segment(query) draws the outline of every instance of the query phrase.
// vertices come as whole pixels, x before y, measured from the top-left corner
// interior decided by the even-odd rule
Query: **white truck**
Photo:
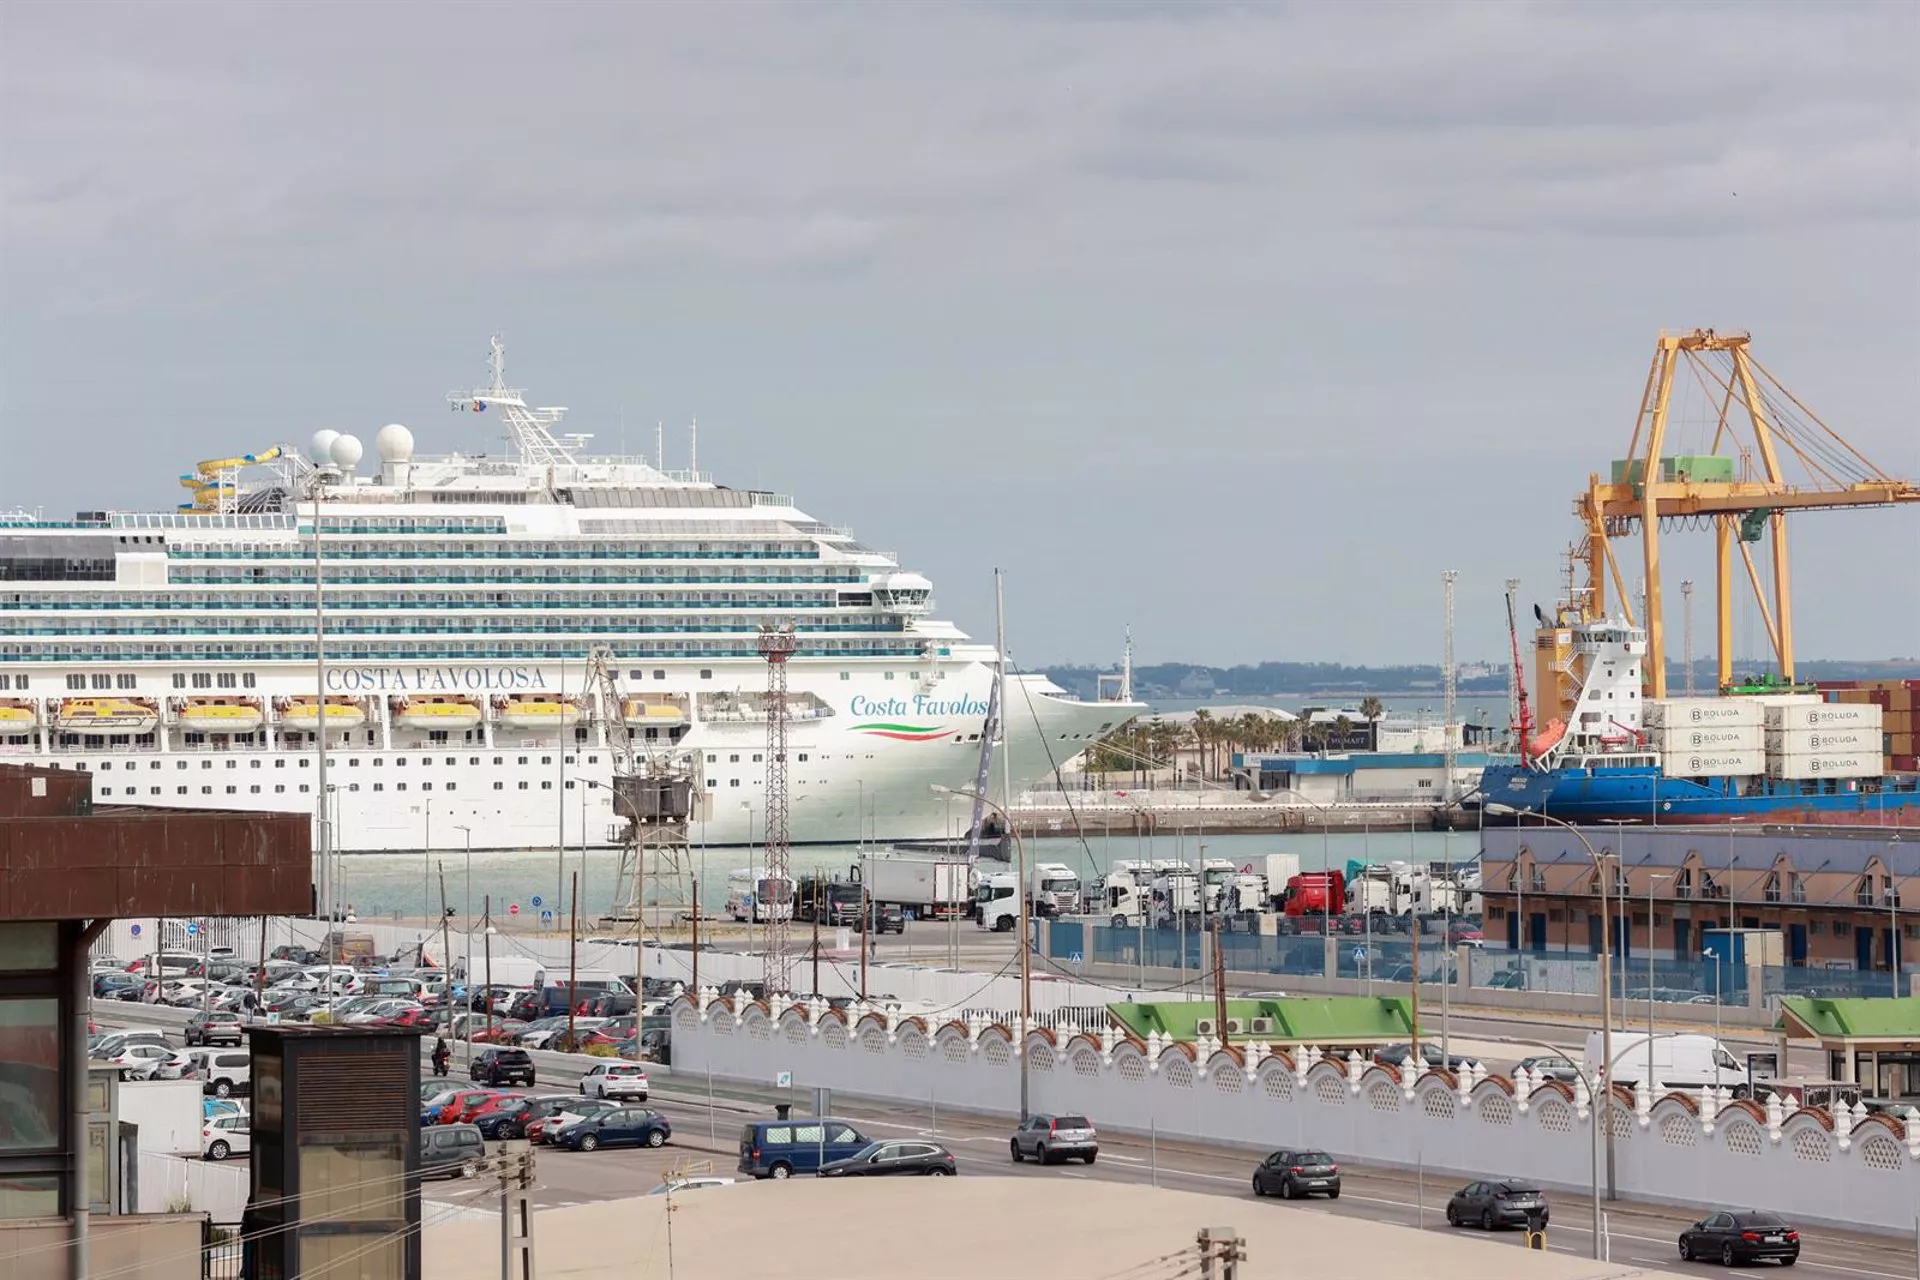
[[[1079,877],[1068,865],[1057,863],[1038,863],[1031,868],[1031,899],[1035,913],[1049,916],[1078,914],[1081,910],[1081,894]]]
[[[1020,897],[1021,887],[1019,875],[1014,872],[995,872],[979,876],[974,895],[976,922],[980,928],[996,932],[1009,931],[1017,927],[1021,904]]]
[[[1223,917],[1239,917],[1245,919],[1265,913],[1269,910],[1268,891],[1266,879],[1258,874],[1235,872],[1224,885],[1218,908]]]
[[[1698,1089],[1710,1084],[1732,1088],[1737,1098],[1749,1096],[1749,1078],[1745,1066],[1713,1036],[1701,1034],[1655,1035],[1649,1047],[1647,1033],[1621,1030],[1612,1033],[1613,1083],[1632,1086],[1647,1078],[1651,1050],[1652,1078],[1656,1094],[1669,1089]],[[1585,1058],[1590,1073],[1600,1074],[1604,1034],[1597,1030],[1588,1035]]]
[[[1284,892],[1289,880],[1301,873],[1301,863],[1298,854],[1282,853],[1255,856],[1250,861],[1250,872],[1263,877],[1269,896],[1270,909],[1278,911],[1281,904],[1274,900]]]
[[[1198,928],[1201,914],[1201,892],[1199,876],[1191,866],[1176,865],[1156,873],[1151,886],[1151,923],[1157,927],[1173,928],[1185,921],[1187,927]]]
[[[1227,859],[1209,858],[1203,861],[1201,871],[1202,882],[1206,896],[1206,913],[1210,916],[1219,911],[1225,889],[1238,870],[1236,864]]]
[[[1153,873],[1149,863],[1119,860],[1097,884],[1098,896],[1093,906],[1094,913],[1107,916],[1116,928],[1133,928],[1143,924],[1149,913],[1149,893]]]
[[[524,956],[495,954],[489,958],[477,953],[472,957],[472,984],[530,988],[537,993],[544,987],[551,973],[550,967],[545,961]],[[455,978],[465,978],[465,959],[455,963]],[[565,980],[564,964],[558,975],[559,980]],[[502,948],[495,946],[496,952]]]
[[[870,901],[880,905],[896,905],[922,919],[944,918],[965,914],[970,900],[970,865],[965,861],[903,855],[870,857],[857,864]]]

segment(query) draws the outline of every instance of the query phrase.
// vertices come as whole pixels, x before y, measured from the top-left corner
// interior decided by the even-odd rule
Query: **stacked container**
[[[1885,771],[1881,752],[1882,706],[1872,702],[1823,702],[1815,701],[1766,706],[1766,770],[1770,777],[1787,780],[1852,779],[1879,776]]]
[[[1642,716],[1652,744],[1661,754],[1663,773],[1673,777],[1752,776],[1764,772],[1764,708],[1756,701],[1743,698],[1682,698],[1646,701]]]
[[[1874,749],[1880,751],[1886,773],[1920,773],[1920,680],[1876,680],[1870,681],[1822,682],[1828,702],[1841,705],[1878,707],[1881,712],[1881,731]]]

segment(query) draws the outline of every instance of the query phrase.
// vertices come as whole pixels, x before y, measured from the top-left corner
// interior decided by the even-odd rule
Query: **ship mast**
[[[529,408],[525,403],[523,390],[507,387],[505,379],[505,344],[498,334],[491,338],[488,362],[490,385],[467,392],[449,391],[447,399],[454,412],[464,409],[478,413],[497,408],[505,419],[516,453],[522,462],[541,466],[570,465],[575,461],[572,450],[555,439],[553,431],[567,411],[564,407]]]

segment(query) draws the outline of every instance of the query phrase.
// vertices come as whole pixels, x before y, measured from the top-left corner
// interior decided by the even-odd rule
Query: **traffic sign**
[[[518,916],[520,909],[519,904],[515,903],[509,905],[509,916]]]
[[[187,937],[195,937],[199,932],[199,926],[197,922],[191,921],[185,922],[185,932]]]
[[[534,908],[540,908],[543,904],[543,899],[539,894],[531,896],[530,903]]]
[[[1070,966],[1076,969],[1080,968],[1084,963],[1083,953],[1079,951],[1075,951],[1070,955],[1069,962]]]
[[[776,1076],[776,1087],[786,1089],[791,1089],[793,1085],[793,1073],[790,1071],[779,1071]]]
[[[554,919],[554,912],[549,909],[540,911],[540,919],[542,924],[550,924]]]
[[[132,937],[137,937],[141,936],[142,928],[141,924],[135,923],[130,926],[130,933]]]

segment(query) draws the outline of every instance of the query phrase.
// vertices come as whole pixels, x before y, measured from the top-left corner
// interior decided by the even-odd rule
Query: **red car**
[[[525,1108],[525,1098],[516,1094],[491,1092],[476,1104],[463,1109],[462,1123],[478,1123],[481,1118],[502,1109],[503,1104],[508,1104],[506,1109],[518,1111]]]
[[[490,1029],[483,1027],[472,1036],[474,1043],[514,1043],[518,1035],[526,1029],[528,1024],[522,1021],[509,1019],[502,1021],[495,1021]]]
[[[1475,946],[1482,946],[1484,942],[1483,933],[1479,928],[1462,925],[1456,925],[1447,933],[1447,944],[1452,945],[1458,945],[1465,944]]]
[[[470,1089],[457,1092],[442,1108],[438,1122],[444,1125],[470,1122],[472,1117],[493,1098],[499,1096],[499,1092],[491,1089]]]

